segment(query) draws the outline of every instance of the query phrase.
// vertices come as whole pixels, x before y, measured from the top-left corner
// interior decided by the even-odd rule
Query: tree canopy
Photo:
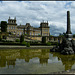
[[[1,21],[1,32],[7,32],[7,22],[5,21]]]

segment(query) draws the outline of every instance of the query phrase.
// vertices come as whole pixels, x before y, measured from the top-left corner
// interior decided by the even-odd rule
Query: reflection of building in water
[[[6,65],[8,65],[8,69],[11,64],[14,68],[16,64],[15,61],[16,63],[16,59],[25,59],[26,62],[29,62],[30,59],[37,57],[39,58],[41,64],[46,63],[48,63],[49,55],[49,51],[48,53],[46,49],[44,50],[39,49],[37,50],[10,50],[4,51],[6,50],[0,51],[0,67],[6,67]],[[7,62],[7,63],[6,64],[6,62]]]
[[[60,59],[65,67],[65,71],[68,70],[69,70],[73,67],[72,66],[75,62],[75,55],[62,55],[58,53],[52,53],[55,58],[57,56],[59,61]]]
[[[42,64],[46,63],[47,64],[48,63],[48,59],[50,58],[40,58],[40,64]]]
[[[8,69],[10,65],[14,65],[12,66],[15,67],[15,63],[16,59],[12,60],[7,60]]]
[[[6,65],[6,57],[5,56],[1,56],[0,59],[0,67],[5,67]]]

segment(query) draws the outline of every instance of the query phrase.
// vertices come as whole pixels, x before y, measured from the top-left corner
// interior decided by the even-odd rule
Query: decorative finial
[[[44,23],[44,20],[43,21]]]
[[[9,18],[10,20],[10,15]]]
[[[14,19],[16,20],[16,16]]]

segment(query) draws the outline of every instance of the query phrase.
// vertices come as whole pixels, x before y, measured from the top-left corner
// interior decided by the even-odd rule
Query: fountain
[[[50,51],[53,52],[60,52],[62,54],[67,55],[74,54],[75,52],[75,40],[72,39],[72,33],[70,27],[70,11],[67,11],[67,28],[66,35],[64,35],[64,37],[62,41],[62,43],[57,46],[52,48]]]

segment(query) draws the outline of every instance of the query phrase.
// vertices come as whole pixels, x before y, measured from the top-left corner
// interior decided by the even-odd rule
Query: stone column
[[[70,11],[67,11],[67,32],[65,33],[69,34],[73,34],[71,33],[70,24]]]
[[[66,37],[68,40],[72,40],[72,35],[70,25],[70,11],[67,11],[67,26]]]

